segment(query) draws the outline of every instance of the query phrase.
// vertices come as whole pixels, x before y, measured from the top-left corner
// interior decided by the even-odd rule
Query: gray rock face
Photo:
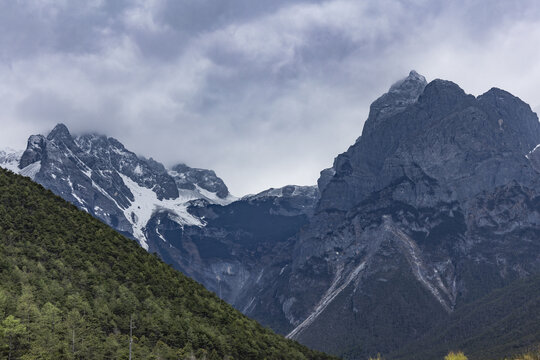
[[[407,77],[393,84],[387,93],[383,95],[370,105],[369,121],[365,123],[364,132],[365,134],[369,134],[373,129],[377,127],[388,118],[404,110],[410,105],[416,102],[418,98],[422,93],[427,83],[426,78],[413,70]]]
[[[325,177],[319,210],[334,209],[347,210],[364,199],[371,193],[382,189],[405,175],[413,180],[425,175],[437,180],[449,199],[464,199],[482,190],[488,190],[507,183],[511,179],[527,180],[533,178],[527,158],[523,157],[537,145],[540,129],[537,118],[528,105],[506,92],[494,88],[478,98],[466,94],[455,84],[447,81],[435,80],[425,87],[417,102],[411,103],[406,107],[398,106],[399,111],[385,110],[390,115],[381,120],[379,113],[373,107],[360,140],[345,153],[338,156],[334,163],[335,175],[329,180]],[[439,201],[431,198],[415,198],[420,204],[424,200]],[[386,94],[374,103],[385,99]]]
[[[261,201],[271,201],[275,206],[273,213],[297,215],[301,214],[312,215],[313,212],[319,198],[319,189],[315,186],[306,186],[288,185],[279,189],[271,188],[255,195],[247,195],[241,199],[248,202],[251,204]]]
[[[323,170],[320,172],[320,176],[317,183],[319,191],[321,192],[325,190],[328,184],[329,184],[336,173],[335,169],[332,167],[333,168],[328,168]]]
[[[26,151],[23,154],[20,160],[19,164],[19,168],[22,169],[31,164],[41,160],[44,154],[43,153],[46,147],[46,138],[41,135],[33,135],[29,138]]]
[[[114,170],[119,173],[126,175],[140,186],[147,188],[151,188],[156,194],[159,200],[168,199],[176,199],[179,195],[178,189],[172,177],[168,175],[167,171],[163,165],[151,159],[141,158],[126,149],[120,142],[113,138],[108,138],[104,136],[88,135],[83,135],[76,139],[78,147],[87,155],[84,158],[98,168],[105,170]]]
[[[191,168],[184,164],[178,164],[173,166],[170,173],[174,179],[178,188],[191,190],[195,190],[198,187],[215,194],[220,198],[223,199],[230,195],[228,189],[222,180],[216,176],[215,172],[211,170]]]
[[[332,168],[323,170],[319,180],[320,200],[310,220],[265,269],[259,286],[251,292],[258,296],[247,314],[309,346],[353,358],[361,358],[381,352],[387,354],[416,339],[450,317],[454,310],[516,279],[540,272],[540,202],[539,163],[540,123],[528,105],[503,90],[493,89],[475,99],[450,81],[436,80],[426,84],[413,73],[405,82],[398,83],[373,104],[362,135],[347,151],[337,157]],[[407,100],[397,101],[393,92],[402,88],[399,95]]]

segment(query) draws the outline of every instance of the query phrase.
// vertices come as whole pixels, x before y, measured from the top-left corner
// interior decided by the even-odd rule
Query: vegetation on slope
[[[540,347],[536,347],[536,350],[532,350],[528,352],[517,355],[509,358],[505,356],[504,360],[540,360]],[[456,351],[458,352],[450,351],[444,358],[444,360],[469,360],[467,356],[461,351]],[[367,360],[385,360],[379,355],[374,358],[371,357]],[[490,360],[500,360],[503,358],[493,358]]]
[[[504,359],[507,360],[540,360],[540,346],[538,346],[536,350],[533,350],[523,354],[510,358]]]
[[[134,242],[126,238],[30,180],[0,168],[0,357],[16,359],[124,359],[128,357],[130,337],[130,319],[133,319],[133,359],[180,359],[184,358],[231,359],[330,359],[331,357],[311,350],[275,334],[242,315],[197,283],[171,268],[153,255],[147,253]]]
[[[471,360],[490,360],[513,356],[526,351],[540,342],[540,275],[534,275],[527,279],[516,281],[505,287],[493,291],[482,298],[457,310],[450,317],[446,322],[429,331],[428,335],[388,358],[401,360],[412,359],[417,360],[442,358],[445,353],[454,349],[461,349]]]

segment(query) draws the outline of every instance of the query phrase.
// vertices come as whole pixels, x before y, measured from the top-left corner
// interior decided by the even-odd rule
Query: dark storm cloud
[[[22,148],[29,133],[46,132],[57,122],[64,122],[75,132],[95,131],[117,137],[132,149],[170,164],[181,161],[193,166],[214,168],[237,195],[291,183],[314,184],[319,170],[330,165],[333,157],[347,148],[360,134],[370,103],[393,83],[414,68],[429,78],[450,78],[472,94],[479,94],[494,86],[505,88],[537,107],[539,102],[540,56],[536,43],[540,43],[540,7],[536,1],[433,1],[429,0],[371,1],[339,0],[317,1],[284,0],[274,1],[233,0],[66,1],[0,1],[0,120],[4,130],[0,135],[0,144]]]

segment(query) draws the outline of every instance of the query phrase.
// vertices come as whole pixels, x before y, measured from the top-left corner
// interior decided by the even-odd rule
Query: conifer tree
[[[18,338],[23,335],[26,331],[26,327],[22,324],[20,320],[12,315],[10,315],[4,319],[0,325],[0,332],[3,338],[7,340],[8,346],[8,360],[11,360],[13,352],[17,343]]]

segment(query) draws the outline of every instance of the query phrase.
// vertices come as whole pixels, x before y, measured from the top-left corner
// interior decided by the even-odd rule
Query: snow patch
[[[142,169],[140,165],[141,164],[137,164],[137,165],[133,171],[135,175],[141,176],[143,173]]]
[[[530,159],[530,155],[540,148],[540,144],[538,144],[538,146],[537,144],[533,150],[532,150],[527,154],[524,156],[528,159]]]
[[[158,228],[157,227],[155,231],[158,236],[163,242],[167,242],[166,240],[161,233],[160,233]]]
[[[207,200],[211,203],[221,205],[227,205],[237,200],[238,200],[238,198],[230,194],[227,197],[223,198],[218,197],[217,194],[204,189],[197,185],[195,185],[197,191],[199,195],[197,199],[203,198]]]
[[[85,175],[87,177],[90,179],[91,179],[92,171],[90,168],[87,167],[83,170],[81,170]]]
[[[192,200],[191,198],[187,199],[182,196],[176,199],[167,199],[159,200],[156,194],[152,189],[146,188],[141,186],[124,174],[118,173],[124,183],[129,189],[134,196],[134,200],[128,208],[124,209],[125,217],[131,222],[133,235],[140,243],[142,247],[148,250],[148,244],[147,239],[144,233],[147,223],[155,212],[164,210],[169,212],[174,217],[174,221],[181,225],[198,226],[205,226],[199,219],[188,213],[187,208],[187,201]]]
[[[227,205],[239,199],[239,198],[234,196],[230,194],[227,197],[223,198],[218,197],[216,193],[207,190],[203,188],[196,184],[192,184],[196,188],[193,190],[178,188],[181,197],[183,197],[187,201],[201,199],[207,200],[210,204]],[[168,170],[168,174],[174,179],[179,178],[185,180],[187,176],[183,173],[179,173],[173,170]]]
[[[84,205],[84,201],[80,198],[77,195],[73,186],[73,184],[69,175],[67,179],[69,185],[71,189],[71,195],[78,201],[81,206]],[[88,211],[87,209],[83,207],[83,208],[87,213]]]

